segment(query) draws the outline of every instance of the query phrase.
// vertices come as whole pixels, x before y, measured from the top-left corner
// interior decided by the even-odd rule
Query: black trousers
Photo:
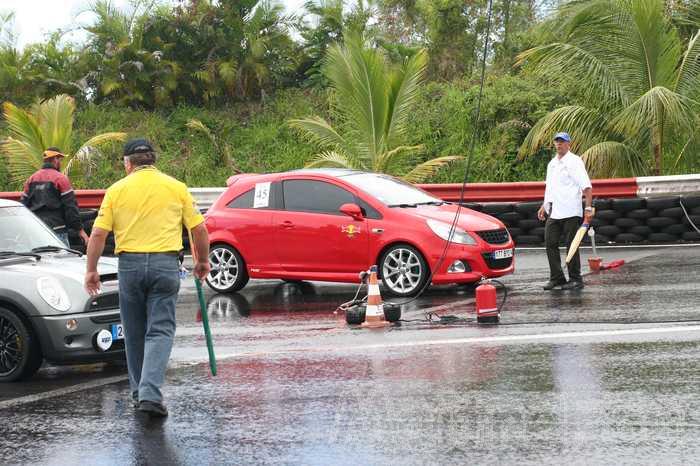
[[[554,282],[565,282],[566,278],[562,270],[559,246],[562,237],[568,250],[575,235],[582,222],[582,217],[568,217],[570,218],[558,219],[548,218],[545,225],[545,242],[550,271],[550,280]],[[579,252],[577,251],[567,266],[569,276],[569,280],[581,281],[581,269]]]

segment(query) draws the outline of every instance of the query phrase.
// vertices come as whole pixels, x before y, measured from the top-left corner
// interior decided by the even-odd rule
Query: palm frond
[[[204,123],[197,119],[192,118],[186,123],[186,127],[199,132],[205,135],[210,141],[216,145],[217,143],[216,139],[214,135],[211,131]]]
[[[339,152],[333,151],[327,151],[316,155],[309,163],[305,165],[305,168],[330,167],[334,167],[356,169],[364,169],[367,167],[356,166],[353,160],[349,158],[345,155]]]
[[[696,100],[700,100],[700,29],[691,39],[689,42],[677,75],[677,79],[673,90],[689,98]]]
[[[9,102],[3,103],[3,112],[11,137],[22,142],[23,147],[30,152],[33,157],[35,157],[39,164],[41,163],[42,154],[46,147],[48,147],[40,130],[37,120],[33,115]]]
[[[408,182],[415,183],[424,181],[433,176],[441,169],[455,161],[465,159],[461,156],[444,156],[433,159],[427,161],[414,167],[411,171],[401,178]]]
[[[68,154],[70,151],[75,103],[73,98],[65,94],[61,94],[39,104],[35,108],[34,113],[37,118],[39,126],[39,130],[43,136],[46,146],[56,146]]]
[[[553,137],[556,132],[563,131],[569,132],[572,137],[572,150],[577,151],[585,149],[602,137],[608,137],[607,123],[606,119],[599,111],[579,106],[567,106],[556,109],[538,120],[528,133],[519,150],[518,157],[523,158],[534,154],[544,147],[551,146]]]
[[[612,124],[613,128],[621,133],[632,136],[646,127],[668,124],[682,128],[692,128],[694,113],[691,108],[691,102],[687,98],[664,87],[657,86],[642,95],[633,103],[618,114]]]
[[[14,138],[10,135],[0,146],[0,150],[7,159],[8,163],[8,168],[13,182],[19,185],[29,177],[34,172],[42,166],[42,157],[36,155],[35,148],[28,143]]]
[[[86,169],[84,174],[89,175],[91,170],[96,167],[96,163],[95,159],[100,156],[99,146],[112,142],[121,142],[125,141],[127,137],[127,133],[123,132],[110,132],[97,135],[84,142],[78,150],[73,154],[68,156],[63,169],[64,173],[69,174],[79,166]]]
[[[424,145],[406,146],[402,145],[381,154],[374,161],[373,171],[378,172],[389,173],[394,165],[403,157],[410,157],[422,152],[425,148]]]
[[[395,78],[390,82],[387,115],[389,119],[387,123],[387,137],[386,135],[387,144],[391,146],[401,139],[405,132],[407,122],[411,112],[419,94],[420,86],[425,78],[425,73],[427,65],[427,54],[424,50],[420,50],[408,60],[402,68],[400,72],[396,73]]]
[[[645,174],[645,169],[643,161],[638,154],[626,144],[614,141],[606,141],[594,145],[584,152],[581,156],[592,178],[611,178],[631,176],[639,176]]]
[[[309,139],[323,148],[333,149],[346,148],[347,142],[326,120],[318,116],[313,116],[308,118],[298,119],[294,119],[288,120],[288,125],[300,131],[304,134],[309,137]]]

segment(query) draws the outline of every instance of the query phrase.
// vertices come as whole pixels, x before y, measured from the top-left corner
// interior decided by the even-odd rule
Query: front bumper
[[[111,331],[112,324],[118,324],[121,320],[118,308],[101,311],[72,314],[45,316],[32,316],[32,322],[39,335],[43,355],[46,360],[58,364],[66,364],[120,360],[125,359],[124,340],[115,340],[109,349],[103,352],[98,350],[94,343],[96,334],[101,330]],[[77,320],[77,328],[73,331],[66,329],[66,322],[72,319]]]
[[[478,246],[457,245],[453,244],[449,247],[446,255],[432,279],[432,284],[467,283],[473,283],[485,278],[494,278],[514,273],[515,258],[514,253],[514,243],[510,241],[506,244],[495,246],[490,245],[489,249]],[[460,260],[469,268],[466,272],[449,273],[448,269],[454,262]],[[496,250],[509,249],[513,250],[513,256],[508,259],[495,259],[491,256]],[[431,268],[435,268],[440,257],[439,254],[430,258]]]

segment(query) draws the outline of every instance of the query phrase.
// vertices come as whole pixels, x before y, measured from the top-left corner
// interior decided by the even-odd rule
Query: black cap
[[[127,142],[124,147],[124,156],[127,156],[138,153],[155,152],[151,144],[148,140],[140,138],[141,139],[134,139]]]

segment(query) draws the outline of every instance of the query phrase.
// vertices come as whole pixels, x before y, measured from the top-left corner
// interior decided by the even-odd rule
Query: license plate
[[[112,324],[111,329],[112,337],[113,341],[120,340],[124,339],[124,332],[123,325],[121,324]]]
[[[498,250],[494,251],[494,258],[497,259],[502,259],[509,258],[513,256],[513,250],[511,249],[505,249],[501,250]]]

